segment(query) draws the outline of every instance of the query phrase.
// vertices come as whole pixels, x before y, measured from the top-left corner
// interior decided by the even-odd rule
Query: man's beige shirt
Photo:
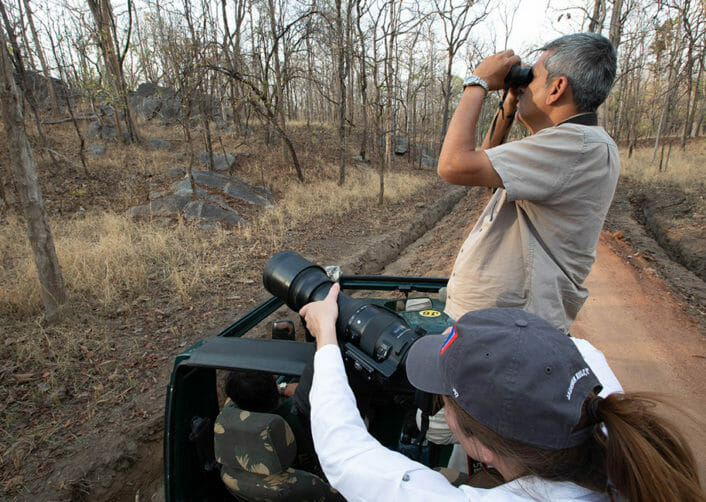
[[[583,284],[595,259],[595,250],[603,223],[613,197],[619,174],[619,155],[615,144],[602,127],[567,123],[542,130],[530,137],[486,150],[489,159],[502,180],[505,188],[496,191],[464,243],[457,257],[448,285],[446,313],[456,320],[467,311],[493,307],[517,307],[542,317],[566,333],[589,293]]]

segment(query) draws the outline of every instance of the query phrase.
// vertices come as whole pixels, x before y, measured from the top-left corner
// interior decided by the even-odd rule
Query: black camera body
[[[520,66],[519,64],[514,64],[504,79],[504,88],[515,88],[528,85],[532,81],[533,77],[532,68]]]
[[[403,318],[387,308],[339,293],[337,301],[339,313],[336,325],[337,337],[344,356],[353,362],[353,367],[371,379],[378,377],[389,379],[403,365],[407,352],[414,342],[426,333],[422,328],[412,329]],[[263,284],[268,291],[285,302],[292,310],[298,311],[309,302],[324,300],[333,283],[323,268],[308,261],[292,250],[284,250],[271,257],[266,265],[263,274]]]

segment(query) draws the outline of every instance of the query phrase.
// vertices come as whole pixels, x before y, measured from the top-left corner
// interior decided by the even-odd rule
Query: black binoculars
[[[519,64],[514,64],[504,79],[504,88],[515,88],[528,85],[532,81],[533,77],[532,68],[520,66]]]

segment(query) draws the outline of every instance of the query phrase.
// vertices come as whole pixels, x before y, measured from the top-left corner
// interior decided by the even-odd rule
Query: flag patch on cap
[[[457,334],[455,330],[455,325],[453,325],[448,337],[444,343],[440,351],[440,355],[444,353],[452,344],[457,338]]]

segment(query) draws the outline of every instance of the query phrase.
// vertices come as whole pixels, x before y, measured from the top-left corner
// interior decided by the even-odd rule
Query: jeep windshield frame
[[[194,502],[221,496],[226,493],[215,466],[210,471],[202,460],[203,454],[198,451],[197,442],[193,440],[192,419],[196,417],[215,419],[219,411],[216,372],[220,370],[244,369],[261,370],[280,375],[299,376],[315,351],[314,344],[298,341],[242,338],[285,304],[280,298],[270,297],[214,337],[197,342],[176,357],[166,395],[163,449],[165,502]],[[436,293],[447,284],[449,278],[365,275],[342,275],[339,281],[343,290],[402,292],[406,296],[411,292]]]

